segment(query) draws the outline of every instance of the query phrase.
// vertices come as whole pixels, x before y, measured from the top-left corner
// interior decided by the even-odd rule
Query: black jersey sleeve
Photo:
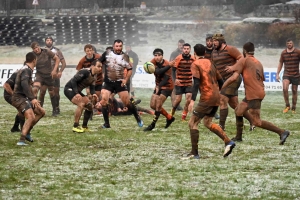
[[[71,80],[71,83],[73,91],[77,94],[79,93],[78,89],[77,84],[86,78],[90,75],[90,71],[85,69],[81,69],[83,70],[78,71]]]
[[[99,62],[101,62],[102,63],[106,61],[106,59],[107,51],[105,51],[99,59],[98,58]]]
[[[155,74],[156,74],[160,75],[164,73],[170,69],[170,66],[166,66],[164,67],[160,67],[162,68],[158,67],[155,69]]]
[[[32,80],[32,70],[28,68],[29,69],[24,69],[20,75],[21,77],[21,83],[23,90],[23,92],[30,101],[34,99],[35,99],[35,97],[32,91],[32,89],[30,83]]]

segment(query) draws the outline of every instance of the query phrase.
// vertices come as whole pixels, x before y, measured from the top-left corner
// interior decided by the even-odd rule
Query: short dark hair
[[[252,42],[248,42],[243,45],[243,49],[249,54],[254,54],[255,48],[253,43]]]
[[[194,54],[195,52],[197,56],[204,56],[205,55],[205,51],[206,49],[204,45],[200,44],[196,44],[193,48],[194,48]]]
[[[157,48],[153,51],[153,55],[157,54],[158,53],[163,55],[163,50],[159,48]]]
[[[183,46],[187,46],[191,47],[192,46],[188,43],[186,43],[182,46],[185,47]]]
[[[24,62],[29,63],[30,63],[34,61],[36,59],[36,55],[32,52],[30,52],[26,54],[26,61]]]
[[[288,38],[286,41],[286,43],[289,42],[293,42],[292,39]]]
[[[115,42],[112,44],[118,43],[122,43],[123,45],[123,41],[121,39],[117,39],[113,41]]]
[[[182,39],[181,39],[177,42],[180,43],[184,43],[186,42]]]
[[[54,40],[51,36],[47,36],[45,39],[45,43],[47,39],[51,39],[53,43],[54,41]]]
[[[106,46],[106,50],[113,50],[113,47],[112,46],[108,46],[107,48]]]
[[[33,50],[36,46],[40,46],[38,42],[35,41],[31,43],[31,47]]]
[[[84,47],[84,51],[88,48],[89,49],[93,49],[93,46],[90,44],[86,44]]]

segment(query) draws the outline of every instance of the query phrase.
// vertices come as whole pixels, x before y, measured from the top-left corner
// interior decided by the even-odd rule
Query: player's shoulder
[[[166,59],[164,59],[163,67],[164,66],[169,66],[170,62]]]
[[[97,53],[95,53],[95,59],[99,59],[101,56],[101,54]]]

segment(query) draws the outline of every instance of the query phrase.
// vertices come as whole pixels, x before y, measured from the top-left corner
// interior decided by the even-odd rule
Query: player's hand
[[[179,79],[175,79],[175,85],[179,85],[180,83]]]
[[[169,62],[169,64],[172,68],[175,64],[175,60],[173,60]]]
[[[73,97],[77,100],[80,101],[82,98],[83,97],[79,94],[77,94]]]
[[[194,102],[195,101],[191,100],[189,106],[188,107],[188,111],[191,112],[193,111],[194,106]]]
[[[57,74],[56,71],[53,70],[51,73],[52,80],[53,79],[55,78]]]
[[[124,78],[121,83],[121,87],[125,87],[126,86],[126,82],[127,82]]]
[[[280,79],[279,74],[276,74],[276,79],[279,83],[280,81]]]
[[[233,71],[232,68],[232,66],[228,66],[225,68],[225,72],[229,73]]]
[[[58,72],[56,76],[57,78],[61,78],[62,74],[62,72]]]
[[[124,107],[123,110],[123,112],[127,112],[128,111],[128,107]]]
[[[94,95],[93,93],[92,98],[93,105],[95,105],[98,101],[99,100],[97,95],[95,93]]]
[[[37,99],[33,99],[31,102],[34,108],[35,107],[40,107],[40,104],[38,100]]]

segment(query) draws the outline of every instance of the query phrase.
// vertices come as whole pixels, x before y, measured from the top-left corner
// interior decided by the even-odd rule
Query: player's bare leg
[[[286,106],[286,107],[283,111],[283,113],[285,113],[289,111],[290,109],[289,97],[288,90],[290,82],[288,79],[284,79],[283,82],[283,93],[284,99]]]
[[[39,100],[41,106],[43,107],[44,101],[44,100],[46,93],[48,87],[46,85],[42,85],[40,88],[39,92],[39,96],[38,100]]]
[[[298,93],[298,85],[292,85],[292,113],[294,114],[296,113],[295,109],[296,110],[297,99]]]
[[[186,99],[186,100],[182,114],[182,120],[184,120],[185,122],[188,112],[188,107],[190,103],[192,97],[192,93],[186,93],[185,97]]]
[[[110,128],[109,117],[108,103],[110,95],[111,95],[111,92],[109,90],[103,89],[101,91],[101,100],[100,102],[102,106],[102,112],[104,120],[104,126],[103,124],[102,128]]]
[[[171,115],[174,116],[175,113],[177,108],[180,103],[182,99],[182,95],[175,95],[175,99],[172,105]]]

